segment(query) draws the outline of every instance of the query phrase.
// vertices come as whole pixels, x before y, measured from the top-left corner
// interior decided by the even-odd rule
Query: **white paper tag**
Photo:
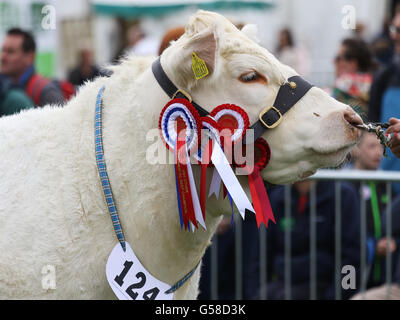
[[[134,253],[130,246],[126,241],[126,251],[124,252],[120,243],[117,244],[112,251],[108,259],[106,266],[106,273],[107,279],[113,291],[120,300],[173,300],[174,293],[168,294],[164,294],[171,286],[159,280],[150,274],[142,265]]]

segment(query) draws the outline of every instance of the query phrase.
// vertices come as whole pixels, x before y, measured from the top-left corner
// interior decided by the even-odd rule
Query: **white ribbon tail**
[[[188,162],[187,166],[188,170],[189,179],[193,203],[195,214],[196,219],[204,229],[206,229],[206,225],[203,216],[197,192],[192,170],[188,153],[186,148],[186,153]]]
[[[209,190],[209,194],[208,197],[211,197],[213,193],[215,195],[218,200],[220,191],[221,183],[221,178],[218,173],[218,171],[214,168],[211,182]]]
[[[244,219],[246,209],[255,212],[252,205],[235,175],[229,163],[224,154],[222,149],[218,143],[214,143],[213,152],[212,150],[211,160],[213,163],[232,198],[242,217]]]

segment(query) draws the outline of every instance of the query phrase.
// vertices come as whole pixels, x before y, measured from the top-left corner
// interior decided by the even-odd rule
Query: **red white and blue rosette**
[[[177,98],[170,101],[163,109],[160,115],[159,122],[159,128],[161,132],[161,136],[166,145],[169,150],[174,151],[178,135],[177,124],[177,120],[183,121],[186,127],[185,131],[186,135],[186,139],[187,149],[190,150],[194,149],[197,145],[199,138],[199,132],[201,125],[200,117],[197,111],[190,102],[185,99]]]
[[[242,140],[246,132],[249,127],[249,119],[247,113],[243,109],[236,105],[232,104],[223,104],[218,106],[211,111],[210,115],[220,126],[222,130],[227,129],[232,133],[230,138],[232,143],[235,144]]]
[[[258,227],[263,222],[267,227],[269,219],[275,222],[269,201],[260,172],[269,162],[271,153],[267,141],[258,138],[254,145],[255,159],[254,167],[247,163],[241,166],[229,162],[225,154],[231,152],[234,145],[242,141],[249,126],[249,120],[245,111],[236,105],[224,104],[213,109],[209,116],[200,118],[197,111],[189,101],[177,98],[169,101],[160,114],[159,123],[160,134],[168,149],[174,153],[175,165],[175,175],[178,205],[181,227],[190,230],[198,227],[198,223],[206,229],[205,220],[205,214],[207,167],[211,164],[215,166],[208,196],[214,194],[218,197],[221,184],[225,186],[233,211],[233,202],[244,220],[245,210],[255,211]],[[232,166],[243,167],[248,177],[253,204],[249,200],[233,171]],[[200,199],[197,192],[189,157],[191,153],[201,166],[200,189]]]
[[[180,98],[169,101],[160,114],[159,123],[159,128],[163,139],[168,149],[174,152],[174,157],[175,175],[178,207],[181,225],[181,228],[190,229],[198,228],[197,221],[206,229],[204,218],[197,193],[189,156],[189,149],[197,150],[197,143],[200,138],[199,133],[199,129],[201,124],[199,114],[189,101]]]

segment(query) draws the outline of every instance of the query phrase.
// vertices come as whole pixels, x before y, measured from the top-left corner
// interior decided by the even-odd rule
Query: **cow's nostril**
[[[363,125],[363,122],[360,116],[356,113],[353,111],[347,110],[345,111],[344,112],[344,118],[347,122],[353,126],[362,125]]]

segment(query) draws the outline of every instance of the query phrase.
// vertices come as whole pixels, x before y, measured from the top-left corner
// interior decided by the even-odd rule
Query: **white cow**
[[[36,298],[41,299],[93,299],[116,298],[106,280],[105,267],[108,256],[117,241],[104,199],[95,161],[94,142],[94,115],[96,96],[101,87],[105,85],[103,121],[105,159],[116,203],[127,240],[146,269],[159,279],[171,285],[180,279],[200,261],[221,217],[226,205],[214,200],[207,202],[206,231],[201,228],[193,233],[180,230],[176,199],[174,169],[172,165],[150,164],[146,159],[146,150],[152,142],[146,141],[146,135],[150,128],[157,128],[160,111],[169,99],[153,77],[150,59],[129,57],[113,70],[113,76],[99,78],[83,86],[75,98],[63,108],[49,106],[0,119],[0,299]],[[297,72],[283,65],[266,50],[220,15],[200,10],[188,23],[185,34],[162,54],[161,63],[170,79],[180,88],[189,92],[198,103],[209,111],[221,103],[233,103],[245,108],[252,124],[256,121],[260,110],[273,103],[280,85]],[[338,165],[358,139],[360,134],[349,123],[362,121],[347,106],[338,102],[314,86],[285,116],[281,125],[263,134],[272,149],[271,162],[262,173],[263,177],[272,183],[287,183],[307,177],[320,167]],[[195,299],[198,293],[199,267],[193,277],[175,293],[175,299]],[[206,62],[211,75],[196,81],[191,70],[191,55],[193,51]],[[41,270],[48,264],[56,267],[56,290],[43,290]]]

